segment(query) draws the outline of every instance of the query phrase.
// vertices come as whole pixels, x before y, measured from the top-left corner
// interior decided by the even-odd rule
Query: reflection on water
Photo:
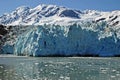
[[[118,58],[53,58],[41,57],[39,58],[3,58],[5,59],[0,58],[0,80],[120,80],[120,59]]]

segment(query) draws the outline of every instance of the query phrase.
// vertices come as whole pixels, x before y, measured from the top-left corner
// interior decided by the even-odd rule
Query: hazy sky
[[[0,15],[2,15],[4,13],[8,13],[16,9],[17,7],[25,5],[24,6],[34,7],[40,4],[53,4],[61,6],[64,6],[70,8],[82,10],[89,9],[94,10],[92,9],[96,10],[105,11],[120,10],[120,0],[0,0]]]

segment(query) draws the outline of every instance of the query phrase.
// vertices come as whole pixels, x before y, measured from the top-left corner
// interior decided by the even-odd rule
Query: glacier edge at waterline
[[[29,28],[26,32],[19,36],[14,46],[14,54],[19,55],[38,56],[62,55],[66,56],[73,55],[73,56],[78,55],[83,55],[87,54],[103,56],[110,56],[119,55],[120,53],[120,43],[119,30],[113,30],[115,29],[111,26],[110,26],[105,22],[94,23],[90,22],[85,22],[85,23],[69,25],[68,26],[52,25],[45,25],[33,26]]]

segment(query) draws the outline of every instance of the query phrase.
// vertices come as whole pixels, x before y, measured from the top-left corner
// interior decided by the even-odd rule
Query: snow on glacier
[[[87,23],[75,24],[67,26],[53,25],[45,25],[35,26],[33,27],[25,33],[20,36],[17,41],[14,48],[14,54],[19,55],[24,55],[41,56],[50,55],[54,55],[56,54],[70,56],[68,55],[86,54],[90,54],[104,56],[111,56],[116,55],[120,53],[120,41],[118,37],[117,38],[117,34],[111,31],[113,29],[107,25],[106,22],[102,22],[95,24],[97,23],[90,23],[91,22]],[[110,31],[105,31],[108,30]]]

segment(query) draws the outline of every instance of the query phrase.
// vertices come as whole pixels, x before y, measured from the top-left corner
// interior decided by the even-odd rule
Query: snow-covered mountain
[[[38,5],[38,6],[34,8],[24,7],[26,6],[19,7],[15,10],[12,12],[8,14],[7,13],[1,16],[0,19],[0,24],[9,25],[32,25],[49,24],[58,24],[63,25],[63,23],[68,25],[68,24],[72,24],[73,21],[73,23],[77,22],[78,23],[82,21],[93,21],[97,22],[102,21],[106,21],[111,25],[120,25],[120,11],[105,12],[92,10],[87,10],[83,11],[70,9],[65,7],[61,7],[54,5],[49,5],[41,4],[43,5]]]
[[[5,25],[4,27],[0,28],[7,32],[4,35],[0,33],[0,36],[2,43],[0,46],[2,46],[2,51],[0,51],[2,53],[14,53],[18,55],[30,55],[34,56],[47,55],[53,55],[57,54],[61,55],[75,55],[80,54],[78,55],[91,54],[103,56],[107,56],[120,55],[120,10],[113,11],[109,12],[98,11],[92,10],[87,10],[83,11],[70,9],[65,7],[61,7],[54,5],[47,5],[43,4],[33,8],[31,8],[23,6],[18,8],[14,11],[11,13],[2,15],[0,18],[0,24]]]

